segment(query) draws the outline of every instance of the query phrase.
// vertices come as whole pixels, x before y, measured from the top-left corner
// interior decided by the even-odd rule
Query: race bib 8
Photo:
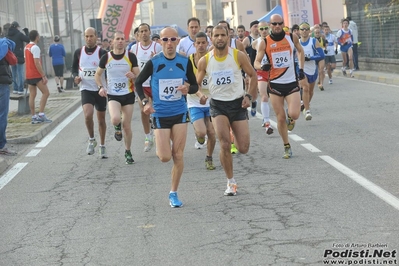
[[[181,79],[160,79],[159,82],[159,96],[160,100],[165,101],[176,101],[181,99],[182,95],[181,91],[176,89],[183,84],[183,80]]]
[[[224,70],[213,72],[211,73],[214,86],[215,85],[224,85],[234,83],[234,73],[232,69],[226,69],[228,70]]]
[[[268,64],[267,56],[265,54],[263,58],[262,57],[261,65]]]
[[[291,63],[290,51],[282,51],[280,52],[273,52],[272,55],[272,60],[273,68],[285,68],[290,67]]]

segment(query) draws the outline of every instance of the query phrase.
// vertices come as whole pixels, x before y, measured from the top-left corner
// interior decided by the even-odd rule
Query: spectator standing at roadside
[[[10,90],[9,85],[13,83],[11,71],[9,65],[17,65],[17,59],[13,53],[15,47],[15,43],[8,39],[4,38],[0,38],[0,155],[16,155],[16,152],[11,150],[6,147],[6,133],[7,123],[9,108],[9,104]],[[0,30],[1,33],[1,27]]]
[[[60,92],[60,93],[64,91],[63,86],[64,76],[63,78],[64,67],[65,61],[64,63],[64,58],[66,54],[63,44],[59,44],[60,38],[57,34],[54,38],[54,43],[50,45],[49,50],[49,55],[52,59],[52,63],[55,75],[55,79],[57,87],[58,92]]]
[[[359,70],[358,61],[358,29],[357,24],[350,18],[352,17],[347,17],[347,20],[349,20],[349,24],[348,28],[352,31],[353,39],[352,46],[353,54],[353,58],[354,70]]]
[[[20,26],[18,22],[15,21],[11,23],[11,26],[8,31],[8,39],[12,40],[15,44],[14,54],[17,58],[18,62],[16,65],[11,66],[13,79],[13,93],[22,95],[24,92],[24,77],[25,79],[24,68],[25,61],[24,54],[24,49],[25,43],[29,43],[29,36],[28,38],[29,31],[26,27],[23,30],[25,34],[19,31]]]
[[[26,69],[26,78],[28,85],[30,95],[29,100],[29,105],[32,117],[31,123],[36,124],[44,122],[47,123],[51,123],[53,120],[48,119],[44,113],[45,108],[49,95],[49,91],[47,86],[48,80],[42,66],[40,57],[41,53],[39,46],[37,45],[39,41],[40,36],[37,30],[32,30],[29,34],[30,43],[25,47]],[[38,87],[42,94],[40,102],[39,113],[40,114],[36,115],[35,110],[35,100],[37,93],[37,89]]]
[[[104,39],[102,42],[102,49],[107,50],[105,51],[110,51],[111,49],[110,44],[108,39]]]

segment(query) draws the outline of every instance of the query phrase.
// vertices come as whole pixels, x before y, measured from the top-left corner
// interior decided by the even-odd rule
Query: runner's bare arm
[[[263,40],[259,45],[257,51],[256,59],[255,60],[254,65],[255,69],[256,69],[260,70],[262,65],[261,63],[263,58],[265,54],[265,43]]]
[[[238,62],[239,62],[242,69],[247,75],[250,79],[249,80],[249,86],[248,93],[252,96],[253,100],[257,98],[257,75],[254,69],[247,58],[247,55],[241,52],[238,52]],[[247,99],[247,97],[244,98]]]

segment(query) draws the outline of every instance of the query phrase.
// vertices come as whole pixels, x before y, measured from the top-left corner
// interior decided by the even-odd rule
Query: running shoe
[[[208,170],[214,170],[215,168],[215,166],[214,166],[212,157],[208,157],[208,155],[205,159],[205,165]]]
[[[95,151],[95,147],[97,146],[97,143],[95,139],[91,140],[88,140],[88,145],[86,151],[88,155],[93,155]]]
[[[329,79],[329,84],[333,84],[333,80],[331,79]]]
[[[195,146],[196,149],[203,149],[204,148],[204,144],[201,144],[197,141],[196,141],[194,146]]]
[[[295,120],[292,119],[288,114],[288,108],[286,111],[287,117],[286,121],[287,125],[287,128],[290,132],[291,131],[294,129],[295,125]]]
[[[38,115],[38,118],[44,123],[50,123],[53,121],[49,119],[48,119],[45,114],[41,115]]]
[[[6,147],[4,147],[0,149],[0,154],[3,155],[12,156],[17,155],[17,152],[9,149]]]
[[[252,102],[251,111],[251,116],[254,117],[256,116],[256,111],[257,113],[256,109],[257,105],[257,101],[253,101],[255,102]]]
[[[312,118],[312,114],[311,116],[310,110],[305,110],[307,111],[304,110],[303,112],[305,116],[305,120],[308,121],[310,121]]]
[[[61,93],[64,91],[60,89],[62,88],[61,87],[57,87],[58,92]]]
[[[235,196],[237,192],[237,184],[233,183],[228,183],[227,186],[227,188],[224,193],[225,196]]]
[[[114,136],[117,141],[121,141],[123,136],[122,134],[121,127],[121,123],[120,123],[116,126],[114,126],[115,132]]]
[[[305,107],[304,106],[302,99],[301,101],[301,113],[303,111]]]
[[[206,138],[204,137],[198,137],[196,138],[198,143],[202,145],[205,144]]]
[[[345,67],[342,67],[342,70],[341,68],[343,76],[347,76],[346,69]]]
[[[233,142],[231,145],[231,154],[237,154],[238,152],[238,150],[235,144]]]
[[[288,145],[284,145],[284,153],[282,158],[287,159],[291,158],[292,156],[292,152],[291,147],[288,143]]]
[[[319,87],[320,91],[324,91],[324,89],[323,85],[319,85]]]
[[[263,128],[264,126],[267,135],[271,135],[274,131],[270,124],[270,122],[264,122],[262,125]]]
[[[38,124],[43,122],[37,115],[36,117],[32,117],[31,124]]]
[[[151,150],[153,146],[154,143],[153,138],[154,137],[148,138],[146,136],[144,146],[144,152],[147,152]]]
[[[169,199],[170,205],[172,208],[176,208],[184,206],[183,205],[183,204],[178,198],[177,192],[170,192],[169,195]]]
[[[134,162],[132,155],[130,150],[126,150],[125,153],[125,160],[126,164],[133,164]]]
[[[106,151],[106,147],[104,146],[100,146],[99,149],[99,157],[102,159],[108,158]]]
[[[353,73],[354,71],[352,68],[350,71],[350,77],[352,77],[353,79],[354,75]]]

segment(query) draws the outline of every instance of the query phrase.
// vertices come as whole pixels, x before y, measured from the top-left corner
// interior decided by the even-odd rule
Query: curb
[[[8,167],[8,163],[4,159],[0,157],[0,174],[4,172]]]
[[[374,82],[383,83],[391,85],[395,85],[399,86],[399,78],[385,77],[376,75],[376,76],[369,75],[367,74],[363,74],[360,72],[355,71],[353,74],[355,79]],[[342,74],[341,70],[335,69],[333,73],[334,73],[335,76],[344,77],[346,77]],[[346,72],[348,72],[347,77],[350,78],[349,75],[349,71]]]
[[[54,117],[52,122],[46,125],[43,125],[41,129],[27,137],[21,137],[7,140],[7,143],[14,144],[31,144],[35,143],[39,141],[43,138],[58,125],[67,117],[71,114],[71,110],[77,109],[80,106],[81,102],[81,98],[77,98],[68,108],[64,109],[60,112]]]

